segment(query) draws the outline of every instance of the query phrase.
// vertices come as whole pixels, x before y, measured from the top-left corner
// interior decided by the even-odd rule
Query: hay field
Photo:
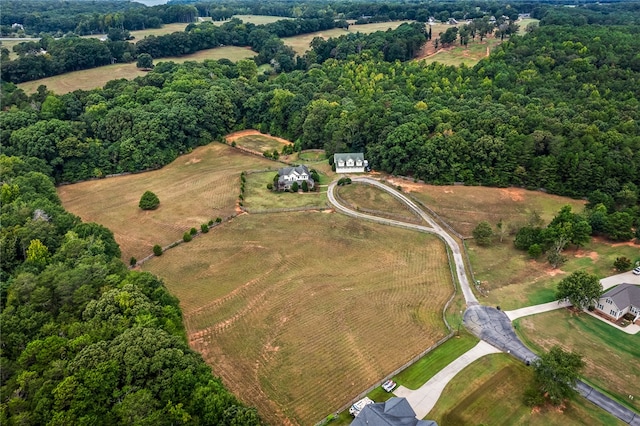
[[[245,23],[252,23],[256,25],[263,25],[276,22],[280,20],[293,19],[289,17],[273,16],[265,15],[234,15],[233,17],[241,20]],[[221,25],[229,21],[227,20],[223,21],[212,21],[216,25]]]
[[[336,187],[338,196],[355,210],[361,211],[379,216],[388,217],[398,220],[416,223],[424,223],[420,217],[408,208],[405,204],[394,197],[387,192],[373,186],[364,184],[355,183],[348,185]]]
[[[311,42],[315,37],[319,37],[326,39],[333,37],[339,37],[350,32],[354,33],[358,32],[366,34],[372,33],[378,31],[385,31],[389,29],[395,29],[403,23],[409,23],[414,21],[392,21],[390,22],[386,22],[366,24],[356,25],[350,25],[348,30],[337,28],[311,33],[298,35],[298,36],[282,38],[283,42],[287,45],[293,48],[297,55],[303,55],[309,48]]]
[[[60,95],[77,90],[90,90],[103,87],[109,81],[116,79],[125,78],[130,80],[136,77],[146,75],[147,72],[137,68],[135,62],[131,63],[108,65],[90,69],[72,72],[18,84],[26,93],[35,93],[39,85],[46,85],[48,89]],[[226,58],[234,61],[252,57],[257,54],[248,48],[231,46],[226,46],[217,48],[204,50],[192,54],[179,57],[169,57],[156,59],[153,63],[172,61],[178,63],[183,63],[187,61],[203,61],[208,59],[215,60]]]
[[[183,244],[144,264],[143,268],[163,278],[170,291],[180,299],[192,347],[199,352],[234,393],[258,408],[261,416],[270,424],[313,424],[348,402],[352,398],[446,334],[441,310],[453,290],[444,245],[433,236],[360,221],[334,213],[299,213],[242,215],[187,244]]]
[[[160,170],[90,181],[58,187],[58,194],[67,210],[79,216],[86,222],[91,221],[99,223],[112,230],[122,252],[122,259],[127,262],[133,256],[139,259],[151,254],[153,245],[158,244],[163,246],[180,239],[185,231],[218,217],[224,218],[234,213],[240,185],[240,172],[250,168],[267,167],[272,163],[268,160],[245,154],[223,144],[212,143],[180,157]],[[152,211],[143,211],[137,206],[141,196],[147,189],[157,194],[161,203],[159,209]]]

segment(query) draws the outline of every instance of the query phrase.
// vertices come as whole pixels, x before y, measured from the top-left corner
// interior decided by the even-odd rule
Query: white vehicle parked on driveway
[[[349,409],[349,413],[353,416],[356,417],[365,406],[369,404],[374,404],[374,401],[367,397],[366,397],[354,403]]]
[[[383,389],[387,392],[391,392],[396,386],[396,383],[391,380],[387,380],[381,385]]]

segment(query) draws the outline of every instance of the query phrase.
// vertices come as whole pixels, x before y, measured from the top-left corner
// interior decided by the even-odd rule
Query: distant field
[[[122,259],[127,262],[131,256],[140,259],[150,254],[154,244],[166,245],[181,238],[185,231],[219,217],[224,218],[234,213],[240,185],[239,176],[242,170],[269,166],[273,162],[243,153],[222,144],[214,143],[195,149],[192,153],[182,156],[172,163],[159,170],[137,174],[90,181],[58,187],[58,193],[66,209],[79,216],[85,221],[93,221],[106,226],[113,231],[122,251]],[[147,189],[157,194],[161,202],[160,207],[153,211],[143,211],[138,208],[139,199]]]
[[[233,18],[237,18],[241,20],[246,23],[252,23],[256,25],[263,25],[287,19],[294,19],[289,17],[272,16],[264,15],[234,15]],[[212,21],[217,25],[221,25],[227,21]]]
[[[321,150],[306,150],[299,153],[298,157],[300,161],[307,161],[312,162],[325,161],[327,158],[325,152]]]
[[[554,409],[534,410],[522,404],[522,397],[525,386],[531,378],[531,370],[505,353],[486,356],[476,361],[459,373],[445,388],[441,397],[433,409],[426,417],[444,426],[471,425],[502,425],[506,426],[521,425],[541,426],[592,425],[623,425],[626,424],[579,396],[571,400],[567,406],[562,409]]]
[[[565,349],[582,353],[586,365],[583,375],[588,381],[614,395],[625,404],[640,410],[640,383],[637,379],[640,375],[640,335],[629,335],[597,319],[585,314],[578,315],[565,309],[517,319],[517,330],[527,344],[537,351],[550,349],[554,345],[559,345]],[[635,397],[630,400],[629,395]]]
[[[481,43],[478,41],[470,41],[467,47],[461,46],[459,44],[452,48],[448,48],[430,56],[420,59],[427,63],[439,62],[445,65],[449,65],[458,66],[464,63],[468,66],[473,66],[482,59],[488,56],[493,49],[500,44],[500,40],[492,37],[486,39]],[[433,43],[432,41],[427,43]]]
[[[385,31],[388,29],[394,29],[406,22],[414,22],[412,21],[394,21],[390,22],[377,23],[357,25],[350,25],[348,30],[337,28],[306,34],[302,34],[297,36],[282,38],[283,42],[287,45],[293,48],[298,55],[303,55],[309,48],[311,42],[315,37],[319,37],[326,39],[333,37],[338,37],[346,34],[350,32],[354,33],[358,32],[367,34],[378,31]]]
[[[13,51],[13,47],[18,44],[24,42],[32,41],[37,42],[39,41],[39,38],[34,38],[31,40],[7,40],[5,39],[1,41],[1,46],[7,48],[9,51],[9,59],[12,60],[16,59],[19,56]]]
[[[526,34],[526,26],[532,23],[536,23],[540,24],[538,19],[528,18],[530,19],[523,19],[516,22],[519,26],[520,26],[517,34],[522,35]]]
[[[18,84],[26,93],[34,93],[39,85],[46,85],[48,89],[58,94],[63,94],[77,90],[89,90],[102,87],[109,81],[116,79],[125,78],[130,80],[148,73],[137,68],[135,62],[126,64],[114,64],[91,69],[73,72]],[[234,61],[255,56],[255,52],[247,48],[231,46],[218,47],[220,48],[203,50],[193,54],[177,57],[158,58],[154,63],[172,61],[178,63],[189,61],[203,61],[207,59],[217,60],[225,58]]]
[[[447,334],[441,317],[444,304],[453,291],[446,253],[441,242],[433,236],[360,221],[335,213],[307,213],[242,215],[187,244],[183,244],[144,264],[144,268],[163,278],[170,291],[180,299],[192,347],[198,350],[230,389],[257,408],[269,424],[313,424]]]
[[[268,150],[270,151],[277,150],[280,152],[285,145],[290,145],[291,143],[278,138],[275,138],[258,134],[243,136],[233,140],[237,145],[257,152],[262,153]]]

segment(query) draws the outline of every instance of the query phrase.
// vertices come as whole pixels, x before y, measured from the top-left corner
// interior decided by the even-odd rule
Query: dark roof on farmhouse
[[[624,283],[613,288],[604,293],[600,298],[608,298],[612,299],[618,308],[622,309],[631,305],[635,307],[640,307],[640,286],[631,284]]]
[[[409,404],[406,398],[393,397],[385,402],[366,405],[350,425],[355,426],[437,426],[436,421],[426,420],[418,420],[414,411]]]
[[[362,153],[335,153],[334,156],[334,162],[338,162],[340,160],[346,161],[349,159],[357,160],[358,159],[364,161],[364,154]]]
[[[310,174],[309,170],[305,165],[301,165],[299,166],[282,168],[277,171],[280,176],[289,175],[294,171],[295,171],[299,174],[306,173],[306,174]]]

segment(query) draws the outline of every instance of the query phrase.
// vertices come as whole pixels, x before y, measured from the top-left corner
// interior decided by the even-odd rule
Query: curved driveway
[[[327,193],[329,202],[338,210],[343,213],[350,216],[389,225],[401,227],[422,232],[433,233],[443,240],[451,250],[456,268],[456,273],[463,295],[468,306],[479,304],[470,287],[465,268],[461,250],[456,240],[445,231],[429,216],[411,200],[403,194],[396,190],[375,180],[368,178],[352,178],[353,182],[365,183],[382,189],[390,194],[404,203],[430,225],[429,227],[375,216],[358,212],[340,204],[333,192],[336,185],[335,181],[329,185]]]
[[[495,308],[480,305],[469,285],[459,245],[456,241],[410,199],[398,191],[371,178],[353,178],[352,182],[360,182],[375,186],[389,193],[404,203],[430,225],[430,227],[379,217],[358,212],[340,204],[333,193],[336,185],[335,181],[329,185],[327,194],[329,202],[339,211],[350,216],[383,224],[435,234],[447,244],[453,253],[458,281],[468,307],[464,314],[464,324],[472,333],[493,346],[525,362],[532,361],[539,358],[521,342],[512,326],[510,317],[502,311]],[[640,416],[582,381],[578,381],[576,389],[581,395],[596,405],[627,423],[633,426],[640,426]],[[421,395],[421,401],[428,402],[429,398],[422,394],[407,390],[407,397]],[[420,409],[421,415],[424,409]]]

